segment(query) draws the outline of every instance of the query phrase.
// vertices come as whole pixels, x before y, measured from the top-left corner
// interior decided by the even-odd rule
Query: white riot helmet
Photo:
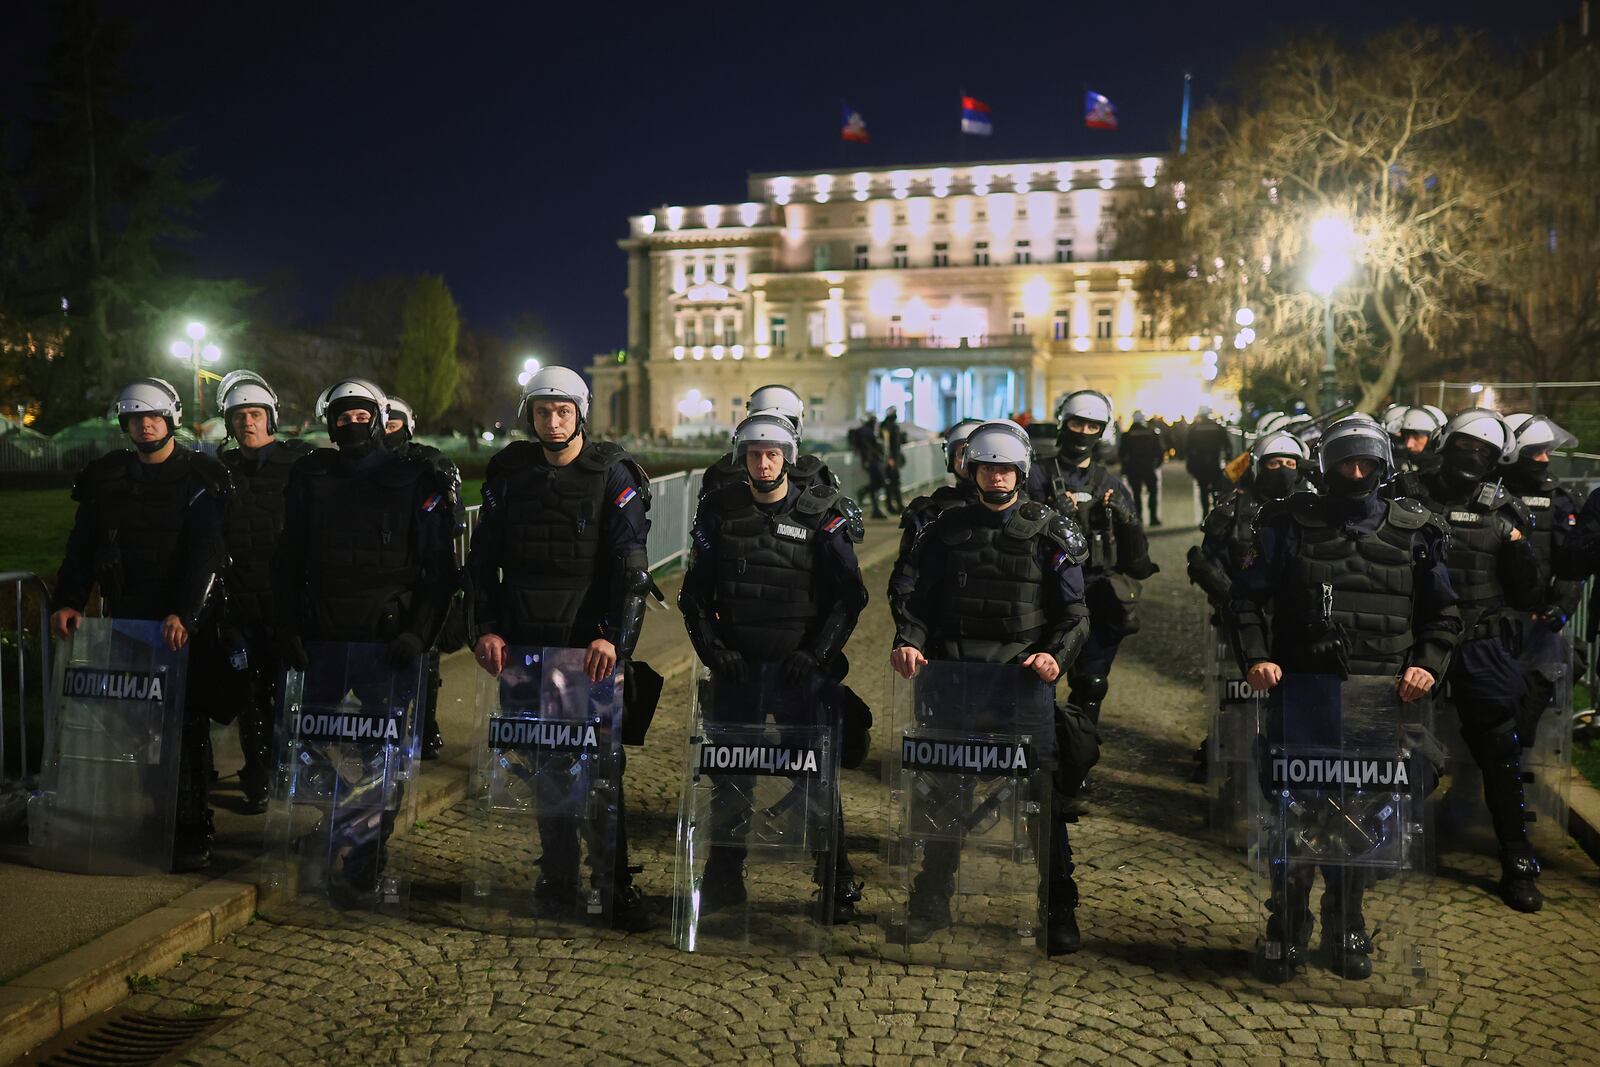
[[[1064,427],[1069,418],[1074,418],[1100,423],[1104,426],[1110,425],[1114,419],[1113,404],[1107,395],[1096,390],[1079,390],[1067,395],[1059,402],[1055,413],[1058,425]]]
[[[125,431],[128,417],[137,414],[154,414],[164,417],[168,422],[170,435],[182,421],[182,405],[180,396],[174,387],[162,378],[137,378],[121,390],[111,406],[109,417],[116,419]]]
[[[1018,469],[1019,483],[1030,473],[1032,457],[1031,441],[1025,428],[1010,419],[998,419],[985,422],[973,429],[967,439],[966,461],[970,470],[978,464],[1012,465]]]
[[[330,437],[338,441],[334,423],[340,413],[355,408],[366,408],[373,412],[373,417],[368,435],[371,440],[381,438],[388,415],[388,398],[384,391],[370,380],[359,378],[345,378],[331,385],[318,397],[315,408],[316,417],[327,425]]]
[[[267,412],[267,431],[269,435],[276,434],[278,422],[278,396],[261,375],[250,370],[240,370],[229,373],[220,381],[217,392],[217,410],[225,419],[236,409],[247,407],[261,407]]]
[[[776,489],[798,458],[798,433],[794,425],[781,411],[770,409],[751,413],[738,424],[733,434],[732,441],[735,460],[741,467],[745,467],[747,454],[752,447],[778,447],[783,454],[784,467],[775,478],[762,481],[750,476],[752,485],[759,491],[766,492]]]
[[[1291,418],[1287,413],[1280,411],[1273,411],[1265,414],[1257,421],[1256,430],[1257,437],[1264,436],[1282,428],[1287,425]]]
[[[1340,418],[1331,425],[1321,437],[1318,458],[1319,469],[1325,477],[1335,470],[1339,464],[1349,459],[1366,458],[1380,463],[1384,469],[1378,480],[1382,482],[1394,469],[1391,439],[1387,432],[1378,422],[1365,414],[1357,413]]]
[[[1406,407],[1400,417],[1398,430],[1399,434],[1412,433],[1423,433],[1432,436],[1438,433],[1442,424],[1429,409],[1422,407]]]
[[[1398,436],[1401,431],[1401,424],[1406,413],[1409,409],[1406,405],[1398,404],[1390,404],[1383,409],[1378,420],[1392,436]]]
[[[1309,461],[1309,451],[1304,443],[1297,436],[1285,430],[1279,430],[1258,436],[1251,448],[1252,464],[1258,466],[1271,457],[1285,456],[1296,459],[1300,465]]]
[[[1442,428],[1448,423],[1449,418],[1441,407],[1433,405],[1421,405],[1422,409],[1432,415],[1436,424]]]
[[[1476,408],[1461,412],[1449,419],[1438,438],[1439,449],[1447,449],[1455,438],[1463,436],[1486,442],[1497,451],[1497,462],[1505,462],[1515,457],[1516,448],[1516,436],[1504,417],[1492,409]]]
[[[943,449],[946,457],[946,468],[948,472],[955,473],[955,462],[958,448],[967,443],[975,430],[983,424],[981,419],[969,418],[962,420],[946,432]]]
[[[1577,446],[1578,439],[1546,416],[1523,413],[1517,413],[1506,417],[1506,422],[1515,435],[1515,451],[1509,462],[1514,462],[1526,451],[1556,451]]]
[[[747,413],[765,410],[775,410],[787,417],[794,426],[797,433],[803,433],[804,404],[799,395],[792,389],[786,386],[777,384],[770,384],[759,387],[751,393],[746,407]]]
[[[539,400],[567,401],[576,405],[578,416],[572,436],[564,441],[553,444],[540,439],[541,445],[556,451],[563,449],[584,430],[589,409],[590,391],[581,374],[565,367],[554,366],[541,369],[528,380],[518,409],[532,429],[533,425],[532,404]]]
[[[1130,416],[1130,426],[1145,422],[1146,416],[1144,411],[1135,409]]]
[[[387,421],[397,419],[403,421],[403,431],[408,438],[415,435],[416,424],[414,412],[410,404],[398,396],[389,395],[388,399],[389,405]]]

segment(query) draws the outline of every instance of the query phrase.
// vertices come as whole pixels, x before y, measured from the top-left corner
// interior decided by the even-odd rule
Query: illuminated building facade
[[[625,357],[599,356],[593,368],[595,425],[604,431],[666,433],[679,437],[726,430],[742,415],[748,393],[769,381],[791,385],[809,402],[808,432],[825,437],[862,417],[897,406],[903,421],[938,430],[963,417],[998,417],[1026,411],[1048,419],[1059,396],[1082,387],[1102,389],[1124,414],[1135,407],[1176,418],[1204,405],[1229,407],[1208,395],[1216,361],[1199,339],[1175,338],[1140,308],[1134,286],[1141,263],[1111,259],[1116,203],[1128,190],[1155,185],[1161,162],[1155,156],[1085,160],[1026,160],[867,170],[752,175],[744,203],[665,207],[630,219],[630,234],[621,244],[628,256],[628,343]]]

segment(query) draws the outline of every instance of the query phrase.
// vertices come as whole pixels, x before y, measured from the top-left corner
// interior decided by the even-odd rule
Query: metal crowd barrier
[[[651,526],[648,536],[647,553],[650,569],[657,570],[686,561],[689,549],[693,522],[704,473],[696,470],[676,472],[651,479]],[[903,446],[902,495],[907,499],[946,479],[942,446],[933,441],[918,441]],[[866,476],[853,452],[829,452],[822,458],[840,479],[845,492],[854,498]],[[464,564],[481,505],[471,505],[464,509],[465,529],[456,539],[455,547],[458,562]]]
[[[29,572],[0,572],[0,614],[7,616],[0,623],[0,831],[25,823],[27,800],[37,775],[50,694],[49,589],[39,577]],[[30,662],[36,659],[37,674],[30,672]]]

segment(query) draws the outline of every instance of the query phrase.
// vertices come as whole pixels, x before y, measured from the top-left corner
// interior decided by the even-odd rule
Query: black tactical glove
[[[309,669],[309,656],[301,637],[295,634],[285,634],[280,637],[277,643],[279,656],[286,666],[302,673]]]
[[[412,665],[420,657],[423,647],[421,638],[409,633],[402,633],[391,640],[386,647],[384,657],[385,664],[392,669],[397,671]]]
[[[724,649],[712,653],[711,658],[707,665],[716,677],[738,684],[744,683],[745,675],[745,660],[739,652]]]
[[[1319,673],[1336,674],[1342,679],[1349,679],[1348,651],[1341,632],[1336,628],[1330,628],[1325,633],[1312,639],[1307,650],[1310,661]]]
[[[814,654],[803,650],[796,650],[784,658],[782,666],[783,680],[792,685],[798,685],[820,673],[821,663]]]

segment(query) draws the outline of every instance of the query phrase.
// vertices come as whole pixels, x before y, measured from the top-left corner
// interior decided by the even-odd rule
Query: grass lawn
[[[53,584],[55,574],[60,565],[76,507],[66,486],[49,489],[0,489],[0,571],[21,570],[36,573]]]

